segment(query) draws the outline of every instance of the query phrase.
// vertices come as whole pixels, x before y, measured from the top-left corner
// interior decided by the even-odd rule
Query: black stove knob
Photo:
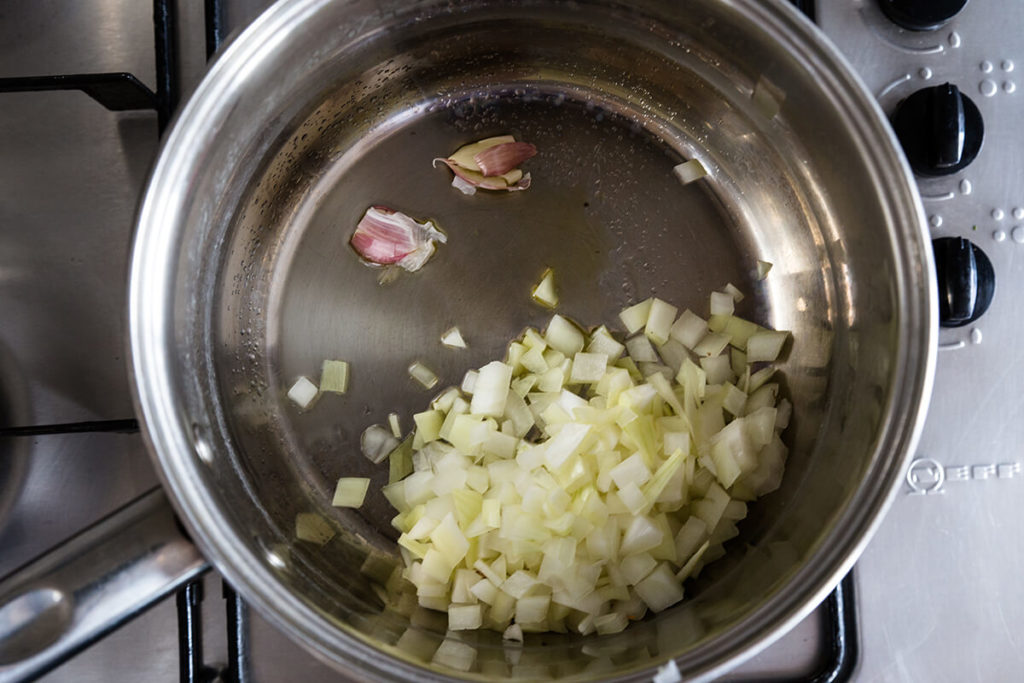
[[[933,30],[939,28],[950,20],[964,8],[969,0],[879,0],[879,5],[886,16],[897,25],[910,30],[919,31]]]
[[[987,310],[991,303],[995,288],[995,276],[990,260],[978,246],[963,238],[946,237],[933,240],[933,247],[938,280],[940,325],[944,327],[959,327],[974,322]]]
[[[892,124],[910,163],[916,173],[928,176],[942,176],[958,172],[973,161],[981,148],[984,134],[984,124],[977,106],[953,84],[945,84],[918,90],[899,104],[892,117]]]

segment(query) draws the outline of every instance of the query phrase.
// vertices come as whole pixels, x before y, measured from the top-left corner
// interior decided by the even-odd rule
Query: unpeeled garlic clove
[[[530,143],[522,142],[507,142],[487,148],[475,154],[473,158],[483,175],[489,177],[500,176],[515,169],[523,162],[531,158],[537,154],[536,146]]]
[[[434,242],[446,243],[447,239],[430,221],[419,222],[400,212],[381,206],[367,208],[350,240],[350,244],[363,259],[375,265],[397,265],[408,271],[412,272],[422,267],[434,252]]]

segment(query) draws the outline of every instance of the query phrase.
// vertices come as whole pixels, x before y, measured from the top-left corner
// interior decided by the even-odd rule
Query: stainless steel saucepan
[[[686,679],[710,679],[762,648],[808,613],[847,572],[882,517],[915,444],[930,390],[937,331],[930,247],[912,178],[881,113],[846,64],[808,22],[782,2],[761,0],[464,0],[293,0],[276,4],[226,49],[178,117],[162,148],[140,211],[130,284],[130,342],[139,413],[168,497],[204,556],[268,619],[311,651],[357,678],[438,680],[452,677],[649,679],[656,667],[673,658]],[[547,266],[558,274],[562,312],[585,324],[613,323],[620,307],[652,295],[701,312],[709,292],[731,281],[747,294],[741,313],[794,335],[783,372],[796,411],[786,438],[792,450],[781,489],[754,504],[726,558],[708,567],[682,604],[610,636],[532,635],[514,657],[494,632],[457,635],[472,663],[464,673],[430,661],[445,636],[445,616],[419,613],[411,619],[384,608],[365,570],[366,558],[395,558],[392,512],[379,490],[388,475],[358,452],[361,430],[396,410],[406,423],[432,396],[408,378],[407,365],[419,359],[453,384],[467,369],[501,356],[509,339],[548,316],[529,300],[529,288]],[[47,613],[49,622],[0,620],[0,666],[41,660],[41,641],[60,642],[94,602],[75,601],[79,577],[95,552],[39,566],[0,585],[0,602]],[[384,283],[352,253],[347,241],[365,208],[382,204],[437,223],[449,237],[424,269]],[[537,145],[529,191],[466,196],[450,187],[451,174],[430,162],[473,140],[506,132]],[[175,535],[167,520],[136,531],[133,551],[160,574],[159,591],[202,563],[182,538],[167,546],[137,540]],[[350,361],[350,393],[324,396],[312,411],[298,411],[283,395],[297,375],[316,375],[327,357]],[[359,510],[331,508],[331,491],[338,476],[372,476],[369,501]],[[327,519],[336,537],[323,546],[295,540],[295,517],[312,511]],[[684,187],[671,169],[691,157],[701,160],[710,176]],[[454,323],[469,339],[468,351],[444,350],[437,337]],[[133,523],[168,511],[157,494]],[[108,532],[105,558],[122,551],[116,533]],[[775,264],[766,280],[755,279],[757,259]]]

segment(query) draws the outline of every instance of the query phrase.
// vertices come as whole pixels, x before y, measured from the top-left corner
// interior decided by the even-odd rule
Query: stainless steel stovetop
[[[1024,670],[1024,584],[1018,579],[1024,562],[1024,539],[1016,520],[1024,511],[1024,405],[1018,386],[1024,370],[1013,349],[1024,333],[1017,294],[1024,286],[1024,200],[1024,7],[1020,0],[972,0],[951,22],[921,32],[902,29],[879,8],[883,1],[903,23],[966,0],[819,0],[801,3],[850,61],[887,114],[919,90],[951,83],[976,106],[984,123],[983,145],[975,161],[949,176],[918,178],[933,237],[967,237],[989,257],[997,286],[990,309],[971,324],[943,330],[932,404],[915,462],[884,524],[848,579],[842,602],[833,598],[773,646],[729,675],[727,680],[1016,681]],[[122,432],[132,413],[124,353],[125,281],[134,210],[159,139],[158,117],[151,111],[109,111],[79,91],[0,92],[0,426],[97,423],[99,431],[0,438],[0,577],[157,484],[139,434]],[[243,608],[229,612],[219,577],[208,573],[197,592],[167,599],[41,678],[45,681],[101,682],[177,680],[181,660],[195,667],[193,680],[209,680],[231,660],[246,662],[237,681],[344,680]],[[156,91],[152,3],[139,0],[97,0],[87,3],[38,0],[0,5],[0,78],[128,71]],[[263,0],[178,0],[177,54],[183,95],[200,80],[206,56],[206,10],[219,5],[220,32],[241,30],[269,3]],[[181,616],[195,616],[201,627],[183,631],[197,640],[179,657]],[[948,88],[931,101],[950,102]]]

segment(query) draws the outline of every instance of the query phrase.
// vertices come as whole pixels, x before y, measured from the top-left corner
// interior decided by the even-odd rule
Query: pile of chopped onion
[[[768,330],[733,315],[732,304],[740,293],[733,288],[712,297],[715,314],[706,319],[653,298],[622,311],[621,320],[632,336],[622,343],[603,325],[589,334],[557,314],[542,333],[530,328],[509,346],[506,357],[469,372],[460,388],[446,389],[426,411],[414,415],[415,433],[391,453],[391,483],[383,491],[399,513],[393,520],[405,566],[402,575],[412,584],[420,606],[447,612],[449,630],[494,629],[510,640],[522,640],[524,632],[615,633],[650,610],[658,613],[683,599],[683,582],[724,553],[723,544],[738,533],[736,523],[747,515],[747,502],[778,488],[788,450],[779,437],[792,410],[772,380],[773,366],[788,333]]]

